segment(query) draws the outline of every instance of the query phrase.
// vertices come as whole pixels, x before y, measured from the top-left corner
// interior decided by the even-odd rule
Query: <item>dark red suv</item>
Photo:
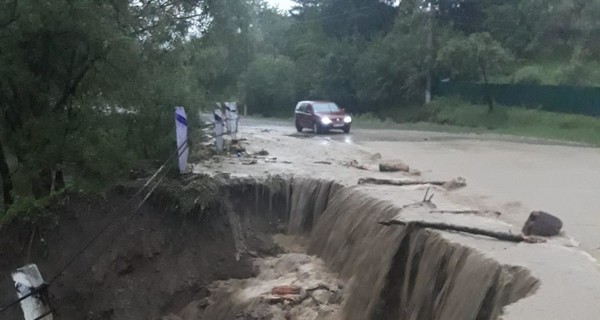
[[[352,118],[345,113],[344,109],[338,107],[334,102],[324,101],[302,101],[297,104],[295,111],[295,125],[298,132],[301,132],[303,128],[311,128],[316,133],[323,133],[333,129],[338,129],[342,130],[346,133],[349,133],[351,128]]]

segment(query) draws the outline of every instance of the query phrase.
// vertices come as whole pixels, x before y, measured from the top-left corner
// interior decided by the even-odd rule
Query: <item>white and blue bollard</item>
[[[189,154],[188,135],[188,126],[186,113],[184,108],[180,106],[175,107],[175,118],[176,134],[178,158],[178,162],[179,170],[181,174],[185,173],[187,170],[187,163]]]
[[[225,105],[227,125],[227,129],[228,131],[231,135],[233,140],[237,140],[238,122],[239,117],[238,116],[238,112],[237,103],[235,102],[226,102]]]
[[[19,299],[24,297],[30,294],[27,298],[23,299],[20,303],[25,319],[26,320],[32,320],[36,319],[43,320],[53,320],[52,311],[49,304],[49,300],[45,283],[38,268],[35,264],[30,264],[16,270],[11,274],[17,294]],[[39,290],[33,294],[31,294],[35,290]]]
[[[220,108],[214,110],[214,122],[215,140],[215,144],[217,153],[221,154],[223,147],[223,143],[224,125],[223,116],[222,112]]]

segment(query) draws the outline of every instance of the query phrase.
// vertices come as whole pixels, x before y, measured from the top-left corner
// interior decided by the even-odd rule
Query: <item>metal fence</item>
[[[578,114],[594,116],[600,116],[600,87],[551,86],[547,85],[505,84],[490,84],[489,89],[494,101],[501,105],[539,109],[547,111]],[[484,104],[486,100],[485,88],[483,84],[462,82],[441,82],[434,89],[434,95],[447,97],[458,96],[473,103]]]

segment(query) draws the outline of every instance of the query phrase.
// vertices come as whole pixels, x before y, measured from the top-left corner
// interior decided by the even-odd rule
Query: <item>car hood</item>
[[[326,117],[324,116],[331,117],[342,117],[346,116],[346,113],[342,111],[337,111],[339,112],[319,112],[315,113],[317,116],[322,117]]]

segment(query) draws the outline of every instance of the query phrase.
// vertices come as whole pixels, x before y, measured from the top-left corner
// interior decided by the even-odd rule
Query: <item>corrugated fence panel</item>
[[[600,87],[549,86],[543,85],[509,84],[491,84],[490,88],[494,101],[502,105],[520,107],[541,109],[548,111],[579,114],[595,116],[600,116]],[[485,89],[484,85],[477,83],[455,82],[443,82],[438,84],[434,90],[434,95],[439,96],[458,96],[473,103],[479,103],[484,104],[486,100]]]

